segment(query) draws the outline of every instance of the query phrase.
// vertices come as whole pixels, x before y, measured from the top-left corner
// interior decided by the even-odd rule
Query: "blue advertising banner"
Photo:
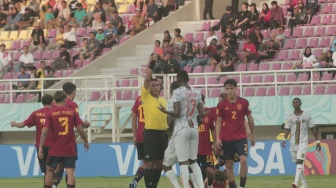
[[[141,163],[137,159],[137,154],[135,149],[133,143],[122,143],[114,144],[105,143],[103,144],[91,144],[89,152],[85,152],[82,144],[78,145],[79,158],[76,165],[76,176],[81,177],[89,177],[106,176],[110,177],[129,176],[133,176]],[[255,146],[249,148],[248,164],[249,168],[248,172],[250,176],[285,175],[291,175],[295,174],[295,165],[291,160],[289,148],[281,148],[281,141],[258,141]],[[34,177],[42,175],[40,171],[35,147],[31,145],[0,145],[0,165],[2,170],[0,170],[0,178],[11,177]],[[336,144],[335,140],[322,143],[322,154],[316,155],[314,150],[315,144],[310,144],[309,150],[306,156],[311,156],[307,161],[318,169],[320,174],[332,174],[336,172],[330,171],[330,165],[334,165],[329,161],[335,161],[335,154],[331,150],[331,146]],[[235,163],[235,172],[237,175],[239,168],[239,163]],[[179,168],[175,165],[174,170],[179,174]],[[323,160],[320,159],[322,155]]]

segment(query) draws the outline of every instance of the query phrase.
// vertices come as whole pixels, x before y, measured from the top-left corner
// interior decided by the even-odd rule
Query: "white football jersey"
[[[299,146],[307,146],[308,144],[308,137],[309,129],[314,127],[315,126],[311,118],[310,114],[306,113],[308,112],[304,112],[299,116],[297,116],[293,113],[290,114],[287,118],[285,122],[285,129],[290,129],[290,141],[291,147]]]
[[[198,128],[197,116],[198,114],[198,108],[197,110],[198,103],[201,103],[201,93],[197,90],[193,88],[188,89],[184,86],[181,86],[173,92],[173,98],[172,98],[174,102],[180,102],[181,113],[179,117],[175,119],[175,128],[178,131],[185,127],[190,127],[190,124],[193,124],[194,128]]]
[[[167,102],[167,111],[174,111],[174,103],[172,99],[168,99]],[[175,127],[175,125],[172,133],[172,136],[169,142],[171,142],[172,139],[173,141],[173,139],[176,134],[177,130]]]

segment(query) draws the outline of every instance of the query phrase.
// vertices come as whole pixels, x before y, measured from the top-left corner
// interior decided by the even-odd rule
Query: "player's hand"
[[[42,147],[39,147],[39,150],[38,155],[41,160],[44,156],[43,153],[43,151]]]
[[[84,147],[87,152],[89,149],[89,143],[84,143]]]
[[[282,147],[284,147],[285,149],[286,145],[286,140],[283,140],[282,143]]]
[[[165,107],[160,104],[160,105],[156,107],[161,111],[161,112],[166,113],[166,111]]]
[[[321,147],[320,143],[317,143],[316,148],[317,151],[321,151]]]
[[[249,128],[247,131],[246,129],[246,135],[247,137],[251,136],[251,132]]]
[[[222,147],[222,143],[220,139],[217,139],[216,141],[216,145],[215,150],[216,148],[216,155],[218,152]]]
[[[11,121],[10,125],[11,123],[11,127],[15,127],[16,121]]]
[[[251,146],[254,147],[256,142],[254,136],[252,134],[251,141]]]

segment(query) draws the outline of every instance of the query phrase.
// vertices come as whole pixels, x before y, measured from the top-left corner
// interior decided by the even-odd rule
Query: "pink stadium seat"
[[[216,89],[211,89],[209,93],[209,96],[208,97],[212,98],[216,98],[220,95],[221,91],[219,88],[214,88]]]
[[[284,50],[280,51],[278,55],[277,60],[282,61],[283,60],[287,60],[288,58],[288,51],[282,51]]]
[[[138,74],[138,68],[131,68],[130,70],[130,74]]]
[[[203,22],[201,29],[195,31],[208,31],[209,30],[211,26],[211,22]]]
[[[93,91],[90,97],[90,101],[98,101],[100,98],[100,92],[98,91]]]
[[[320,56],[323,52],[323,50],[321,49],[315,49],[313,52],[313,53],[316,58]]]
[[[230,78],[236,80],[237,83],[240,83],[240,77],[238,76],[233,76]]]
[[[202,73],[203,71],[203,66],[195,66],[193,70],[193,73]]]
[[[308,81],[309,75],[305,73],[300,73],[297,79],[297,81],[304,82],[304,81]]]
[[[287,49],[294,49],[296,42],[296,40],[294,39],[287,39],[285,42],[284,47],[282,48]]]
[[[220,21],[219,20],[215,20],[217,21],[214,21],[213,26],[218,25]]]
[[[21,46],[21,41],[13,41],[11,49],[14,50],[20,50]]]
[[[13,73],[11,72],[7,72],[6,74],[5,72],[4,79],[13,79]]]
[[[134,80],[132,80],[131,83],[131,87],[137,87],[138,85],[138,80],[136,79]]]
[[[35,94],[30,93],[30,94],[27,95],[26,100],[26,101],[30,101],[32,99],[37,95]]]
[[[130,85],[130,80],[128,79],[124,79],[126,80],[121,80],[119,86],[120,87],[129,87]]]
[[[336,6],[334,6],[332,12],[332,13],[336,13]],[[336,2],[335,0],[331,0],[332,2]]]
[[[255,75],[257,76],[253,76],[251,83],[261,83],[262,81],[262,79],[263,77],[259,75]]]
[[[229,78],[226,76],[221,76],[218,83],[220,84],[224,84],[224,82]]]
[[[56,36],[56,29],[50,29],[47,34],[47,38],[55,38]]]
[[[320,24],[321,16],[316,15],[314,16],[313,17],[310,24],[306,24],[309,25],[319,25]]]
[[[299,59],[300,53],[300,51],[298,50],[294,50],[293,52],[292,50],[289,56],[288,60],[295,60]]]
[[[285,82],[286,75],[277,75],[277,76],[276,79],[277,77],[277,82]]]
[[[124,91],[122,95],[121,101],[122,100],[131,100],[132,98],[132,93],[133,95],[132,91]]]
[[[123,92],[119,91],[114,92],[116,93],[116,97],[115,95],[116,100],[121,100],[122,94],[122,93]]]
[[[281,63],[273,63],[272,66],[271,70],[280,70],[281,68]]]
[[[240,87],[237,87],[236,91],[236,95],[241,96],[240,89]]]
[[[313,81],[319,81],[320,79],[320,73],[314,73],[312,79],[313,77]]]
[[[141,68],[140,70],[140,74],[146,74],[146,68]]]
[[[138,96],[139,96],[138,91],[134,91],[133,93],[132,100],[136,100]]]
[[[259,71],[268,71],[270,66],[268,63],[261,63],[259,67]],[[288,52],[287,51],[287,53],[288,53]]]
[[[25,94],[21,94],[17,95],[16,100],[15,98],[15,103],[21,103],[25,102]]]
[[[255,90],[255,88],[246,88],[244,96],[254,96]]]
[[[42,59],[45,60],[53,59],[52,58],[52,51],[44,51],[42,55]]]
[[[19,57],[24,53],[20,52],[16,52],[14,56],[13,55],[13,60],[16,61],[17,61],[21,58]]]
[[[325,3],[329,0],[318,0],[318,3]]]
[[[325,81],[332,80],[332,74],[326,72],[322,75],[322,79],[321,80]]]
[[[292,37],[297,38],[297,37],[301,37],[302,36],[303,28],[297,27],[295,28],[294,28]]]
[[[320,41],[320,43],[318,47],[329,47],[330,45],[330,38],[328,37],[326,38],[322,38]]]
[[[76,68],[78,69],[82,68],[82,61],[78,59],[76,60],[75,60],[74,64],[78,65],[77,66]]]
[[[110,48],[104,48],[102,52],[102,55],[104,55],[110,51],[112,49]]]
[[[132,14],[134,14],[136,9],[134,5],[132,4],[131,3],[128,7],[127,13]]]
[[[325,15],[322,20],[321,24],[319,25],[330,25],[330,24],[332,20],[332,16],[330,15]]]
[[[84,37],[86,34],[86,28],[77,28],[76,31],[76,36],[79,37]]]
[[[130,20],[130,16],[129,15],[127,16],[122,16],[122,20],[124,25],[127,25],[128,24]]]
[[[245,76],[242,76],[242,83],[250,83],[251,81],[251,76],[247,75],[243,75]]]
[[[35,51],[33,55],[34,60],[41,60],[42,58],[42,52],[38,51]]]
[[[7,85],[4,84],[0,84],[0,91],[4,91],[5,90],[5,86]]]
[[[311,95],[311,87],[312,86],[308,85],[303,88],[302,95]]]
[[[326,35],[327,36],[334,36],[334,35],[336,31],[336,26],[330,26],[327,28]],[[336,20],[336,15],[334,18],[335,22]]]
[[[29,46],[29,40],[24,40],[23,42],[22,40],[21,47],[22,48],[25,46]]]
[[[322,14],[328,14],[332,13],[333,5],[334,4],[327,4],[323,7],[322,12]],[[325,17],[324,18],[325,20]]]
[[[328,86],[327,90],[326,88],[326,93],[324,94],[336,94],[336,86],[334,85],[330,85],[332,86]]]
[[[7,95],[6,100],[5,98],[5,103],[14,103],[15,99],[15,95],[12,95],[12,100],[10,99],[10,95]]]
[[[61,78],[62,76],[63,78],[63,71],[61,70],[57,70],[55,73],[55,77]]]
[[[266,88],[259,87],[258,89],[257,87],[257,92],[255,96],[266,96]]]
[[[204,77],[200,77],[196,79],[195,84],[196,85],[205,85],[205,78]]]
[[[125,36],[123,37],[122,37],[119,44],[123,44],[125,42],[129,39],[129,36]]]
[[[331,22],[331,24],[334,24],[332,25],[336,24],[336,17],[334,16]]]
[[[273,83],[274,81],[274,76],[272,75],[266,75],[264,81],[264,83]]]
[[[258,66],[260,65],[254,63],[250,63],[248,67],[248,71],[257,71],[258,70]]]
[[[109,101],[111,98],[111,91],[106,91],[108,92],[105,91],[103,92],[102,92],[101,96],[101,100],[104,101]],[[118,94],[120,98],[119,97],[119,101],[121,97],[121,93],[119,90],[119,95],[117,92],[117,96]]]
[[[239,63],[237,70],[239,72],[248,70],[247,69],[247,64],[245,64],[241,63],[240,65]]]
[[[285,29],[284,33],[286,37],[286,38],[290,38],[291,36],[291,31],[288,27],[287,29]],[[272,32],[273,32],[273,31],[272,30]]]
[[[189,73],[191,73],[191,69],[193,69],[189,66],[185,66],[184,68],[183,66],[183,70],[184,70]]]
[[[268,39],[269,37],[269,30],[268,29],[266,30],[261,30],[261,34],[262,34],[264,39]]]
[[[325,35],[326,27],[318,27],[314,35],[315,36],[324,36]]]
[[[217,84],[217,77],[209,77],[207,81],[207,84],[210,85]]]
[[[85,60],[84,59],[83,66],[84,67],[90,64],[91,63],[91,59],[89,58]]]
[[[315,90],[314,95],[323,95],[325,92],[325,86],[321,85],[323,86],[316,86]]]
[[[206,95],[206,90],[205,89],[201,89],[200,91],[202,95],[203,94],[205,97]]]
[[[64,77],[68,77],[74,73],[74,71],[72,70],[65,70],[64,73]]]
[[[307,39],[306,38],[303,38],[299,39],[297,43],[295,48],[305,48],[307,45]]]
[[[195,78],[189,78],[189,84],[191,85],[195,85]]]
[[[309,27],[307,28],[306,28],[304,32],[303,37],[309,37],[313,36],[314,30],[314,28],[313,27]]]
[[[311,38],[308,44],[309,47],[316,48],[318,47],[319,39],[320,38]]]
[[[221,39],[223,35],[221,31],[220,30],[216,33],[217,39]]]
[[[268,91],[267,96],[275,96],[275,88],[274,87],[270,87],[269,89],[268,87]]]
[[[204,39],[204,33],[196,33],[195,37],[193,41],[196,42],[202,42]]]
[[[291,62],[287,62],[283,64],[282,70],[288,70],[292,69],[293,65],[293,63]]]
[[[286,80],[286,82],[296,82],[297,77],[296,76],[295,74],[289,74],[291,75],[287,75]]]
[[[301,86],[296,86],[292,88],[291,95],[301,95],[301,90],[302,90]]]
[[[289,95],[289,92],[290,88],[288,87],[282,87],[281,89],[280,87],[279,96],[284,96]]]
[[[185,36],[185,41],[188,42],[192,42],[193,40],[193,33],[186,33]]]
[[[204,71],[203,72],[207,73],[214,72],[215,67],[211,65],[208,65],[204,66]]]

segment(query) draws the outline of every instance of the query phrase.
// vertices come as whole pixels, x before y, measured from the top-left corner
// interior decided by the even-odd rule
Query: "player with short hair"
[[[42,100],[43,108],[40,109],[33,112],[26,120],[22,122],[18,122],[12,121],[11,124],[12,127],[22,128],[26,126],[30,128],[34,126],[35,126],[36,130],[36,135],[35,146],[37,149],[37,154],[39,151],[39,146],[42,128],[46,118],[46,114],[52,109],[53,96],[49,94],[45,94],[42,98]],[[48,155],[49,147],[51,140],[51,131],[48,131],[48,134],[47,139],[44,143],[42,147],[42,151],[44,156],[43,158],[38,158],[39,163],[41,171],[44,175],[45,177],[46,173],[46,162]]]
[[[143,162],[144,156],[144,140],[143,136],[144,126],[145,119],[143,113],[143,109],[142,105],[141,96],[138,96],[134,103],[134,104],[131,110],[132,111],[131,115],[132,119],[132,128],[134,139],[134,146],[136,147],[138,156],[138,160],[142,160],[142,165],[138,168],[133,180],[129,185],[129,188],[136,188],[138,183],[142,178],[144,174],[145,167],[145,163]]]
[[[249,107],[249,102],[245,99],[236,95],[237,83],[234,79],[229,79],[225,81],[224,86],[227,94],[227,98],[220,102],[217,106],[216,134],[216,143],[217,149],[223,149],[224,151],[225,166],[226,172],[228,179],[230,188],[236,188],[237,186],[235,182],[233,169],[234,163],[234,154],[237,153],[240,161],[240,187],[243,188],[245,187],[248,167],[247,164],[248,147],[247,138],[247,133],[244,126],[245,116],[247,116],[248,122],[250,128],[251,134],[251,145],[254,146],[255,144],[254,131],[254,120],[252,116],[251,111]]]
[[[202,104],[201,98],[201,94],[197,89],[192,88],[188,85],[189,77],[186,71],[182,70],[177,73],[177,80],[180,85],[180,87],[173,92],[174,111],[168,111],[162,106],[158,107],[160,110],[168,115],[175,117],[175,125],[174,129],[176,129],[177,135],[174,139],[174,144],[178,160],[179,161],[183,187],[189,187],[189,172],[188,165],[194,173],[197,183],[196,187],[204,187],[201,169],[196,162],[198,149],[198,131],[197,110],[200,118],[204,118],[204,108]]]
[[[74,130],[75,127],[84,142],[84,147],[87,151],[89,147],[88,141],[84,130],[81,126],[82,122],[77,112],[65,106],[66,102],[67,95],[62,91],[57,91],[54,95],[54,99],[57,105],[54,109],[50,110],[46,115],[46,118],[44,126],[42,130],[39,147],[39,157],[42,158],[44,157],[43,150],[43,145],[47,137],[49,130],[53,131],[52,132],[52,139],[50,145],[49,154],[47,162],[47,173],[45,179],[45,183],[44,188],[52,188],[53,182],[54,171],[59,163],[61,162],[66,170],[67,178],[67,188],[75,188],[75,178],[74,174],[75,170],[75,166],[77,158],[77,153],[76,140]]]
[[[301,108],[302,103],[300,98],[294,98],[292,101],[292,105],[294,108],[294,112],[289,115],[286,119],[285,127],[285,135],[283,139],[282,146],[285,147],[286,143],[286,139],[290,133],[291,136],[290,141],[290,148],[292,159],[292,161],[296,163],[296,171],[295,180],[292,184],[292,188],[297,188],[298,186],[299,180],[301,180],[302,184],[301,188],[308,188],[305,177],[304,172],[304,162],[306,158],[306,154],[308,149],[308,130],[310,129],[316,141],[316,150],[320,151],[321,149],[320,141],[318,135],[315,124],[313,122],[311,117],[309,113],[303,111]]]

